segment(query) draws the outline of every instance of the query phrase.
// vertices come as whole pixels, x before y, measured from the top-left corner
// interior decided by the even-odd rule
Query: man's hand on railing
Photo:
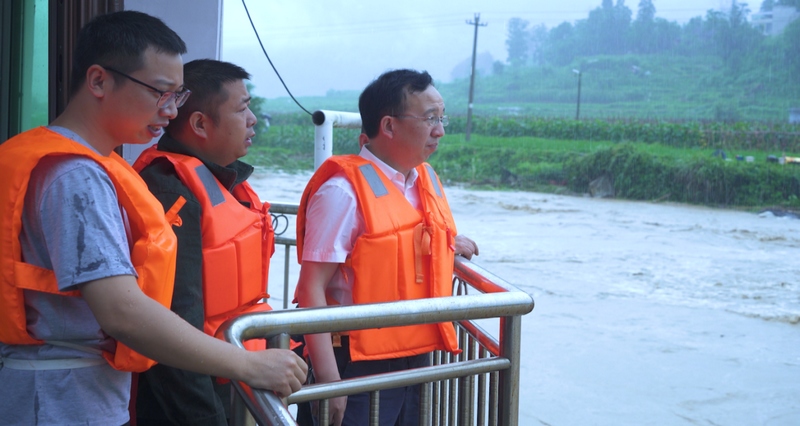
[[[479,255],[479,252],[477,244],[469,238],[463,235],[456,235],[455,240],[455,254],[463,257],[467,259],[471,259],[473,255]]]
[[[305,383],[308,370],[307,364],[291,350],[285,349],[268,349],[266,350],[246,353],[242,374],[243,381],[253,388],[272,390],[280,397],[286,397],[300,389],[303,383]]]

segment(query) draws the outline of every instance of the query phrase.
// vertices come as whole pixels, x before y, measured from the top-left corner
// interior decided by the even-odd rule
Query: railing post
[[[449,381],[448,397],[449,397],[448,403],[449,403],[447,412],[448,416],[447,421],[450,426],[457,426],[456,419],[457,421],[458,407],[458,388],[459,378],[451,378]],[[459,355],[457,354],[448,353],[447,356],[449,360],[449,363],[454,363],[459,361]]]
[[[233,390],[231,412],[231,426],[256,426],[257,424],[254,418],[248,409],[241,395]]]
[[[380,425],[380,391],[370,391],[369,394],[369,426],[376,426]]]
[[[314,166],[315,171],[326,159],[332,155],[333,133],[333,127],[344,128],[361,128],[361,118],[358,113],[317,110],[312,115],[312,120],[315,127]]]
[[[477,425],[483,425],[487,423],[485,421],[486,417],[486,406],[487,402],[486,393],[486,374],[482,374],[478,376],[477,405]],[[488,352],[484,347],[480,347],[479,351],[478,358],[483,359],[488,357]]]
[[[284,246],[285,250],[284,263],[284,276],[283,299],[283,308],[286,309],[288,308],[288,303],[290,299],[289,293],[289,277],[290,255],[290,247],[288,244]]]
[[[500,379],[499,424],[506,426],[517,426],[519,415],[519,388],[521,316],[511,316],[500,318],[501,325],[500,329],[501,357],[507,358],[511,364],[509,369],[500,372]]]
[[[332,155],[333,124],[333,120],[326,120],[325,111],[315,111],[312,116],[312,120],[315,126],[314,159],[314,169],[317,170],[324,161]]]
[[[419,426],[431,426],[432,405],[432,390],[433,384],[431,382],[420,385],[420,411]],[[434,365],[431,361],[429,364]]]

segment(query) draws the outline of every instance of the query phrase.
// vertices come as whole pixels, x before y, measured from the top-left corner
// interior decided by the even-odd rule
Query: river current
[[[800,425],[800,219],[686,205],[602,199],[513,191],[488,191],[449,186],[445,188],[460,233],[477,241],[481,252],[473,261],[533,296],[536,308],[523,318],[520,425]],[[259,169],[250,181],[264,200],[297,203],[309,174],[285,174]],[[283,250],[279,248],[274,256],[270,288],[273,306],[280,307],[284,300],[281,292]],[[290,295],[297,280],[296,253],[290,252]]]

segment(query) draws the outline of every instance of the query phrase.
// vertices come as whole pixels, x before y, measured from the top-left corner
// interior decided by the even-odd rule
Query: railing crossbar
[[[375,390],[384,390],[442,380],[479,374],[508,369],[511,365],[510,360],[503,358],[487,358],[453,363],[422,367],[402,371],[365,376],[341,381],[307,385],[287,398],[289,404],[330,398]]]
[[[292,335],[347,331],[375,328],[457,321],[468,319],[481,319],[519,315],[523,315],[533,310],[533,300],[526,293],[516,292],[445,297],[347,306],[308,308],[245,314],[223,324],[218,331],[218,336],[242,348],[245,340],[271,337],[283,333]]]

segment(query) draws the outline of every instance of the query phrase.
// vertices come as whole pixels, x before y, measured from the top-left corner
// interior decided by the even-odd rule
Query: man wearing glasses
[[[172,298],[176,241],[170,226],[176,215],[164,211],[135,172],[113,150],[124,143],[145,143],[160,135],[189,94],[183,88],[182,54],[187,50],[182,39],[158,19],[139,12],[125,11],[99,16],[80,29],[74,55],[70,100],[64,112],[49,125],[24,132],[0,145],[0,369],[0,417],[2,424],[23,425],[46,424],[118,425],[127,424],[132,371],[144,371],[156,361],[179,368],[247,382],[254,387],[274,390],[284,396],[298,390],[306,374],[306,364],[290,350],[247,351],[202,333],[166,308]]]
[[[238,159],[246,155],[255,135],[256,117],[249,108],[251,97],[244,82],[251,77],[245,70],[231,63],[201,58],[184,65],[184,84],[194,90],[187,103],[179,109],[177,117],[170,122],[157,145],[144,151],[134,165],[166,212],[185,200],[177,212],[181,224],[173,227],[178,240],[178,247],[172,310],[200,330],[214,336],[220,324],[234,315],[271,310],[268,304],[259,302],[266,298],[269,260],[274,250],[274,236],[267,204],[262,202],[246,181],[255,169]],[[171,424],[227,426],[230,411],[231,383],[209,376],[158,364],[139,376],[136,406],[137,424],[141,426]],[[263,349],[265,345],[262,339],[255,349]]]
[[[156,106],[160,109],[166,108],[173,100],[177,108],[180,108],[188,98],[191,93],[191,91],[185,88],[181,88],[177,91],[167,91],[161,90],[133,77],[110,66],[103,67],[108,71],[121,76],[148,89],[159,96],[156,101]]]
[[[332,157],[325,162],[310,180],[302,197],[297,220],[298,257],[302,265],[296,294],[300,307],[359,304],[447,296],[452,294],[453,257],[457,254],[469,258],[478,253],[477,245],[467,237],[458,235],[442,186],[435,172],[425,161],[435,151],[448,123],[444,102],[428,73],[411,70],[394,70],[381,75],[364,90],[359,98],[364,144],[358,155]],[[431,350],[444,350],[454,352],[458,350],[454,327],[449,323],[354,331],[345,334],[327,333],[305,336],[315,381],[320,383],[372,374],[403,370],[428,365]],[[380,391],[380,425],[419,424],[419,386]],[[330,418],[317,423],[322,424],[365,425],[369,418],[369,395],[364,393],[330,400]]]

